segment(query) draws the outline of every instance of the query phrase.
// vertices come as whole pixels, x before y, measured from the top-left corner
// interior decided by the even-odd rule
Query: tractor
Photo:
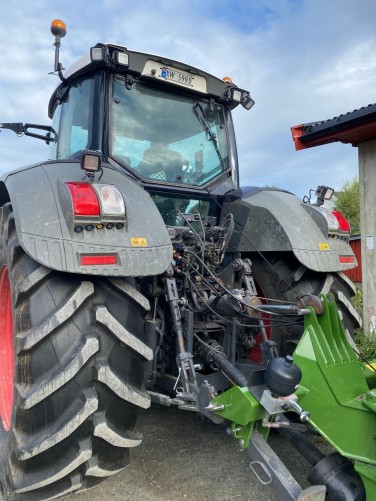
[[[0,181],[0,499],[5,500],[47,500],[88,489],[127,466],[131,448],[141,445],[142,437],[136,428],[137,412],[155,403],[194,412],[215,423],[229,425],[236,444],[249,452],[253,471],[262,483],[271,483],[282,500],[322,500],[371,501],[376,499],[376,389],[375,364],[359,359],[351,338],[361,319],[351,300],[356,288],[342,272],[358,264],[349,245],[349,225],[341,215],[322,206],[331,190],[319,186],[316,204],[278,188],[241,186],[232,113],[238,105],[249,111],[254,103],[249,92],[230,81],[169,58],[133,51],[119,45],[99,43],[65,72],[58,54],[67,26],[57,19],[51,25],[55,48],[54,72],[61,78],[47,107],[51,124],[1,123],[0,128],[41,140],[49,147],[48,160],[4,173]],[[267,442],[270,430],[277,430],[311,462],[310,487],[302,488]],[[334,451],[325,456],[310,439],[319,434]]]

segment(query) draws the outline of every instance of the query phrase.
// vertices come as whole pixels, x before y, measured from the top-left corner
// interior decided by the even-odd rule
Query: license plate
[[[161,70],[160,77],[166,80],[175,82],[179,84],[188,86],[192,87],[194,78],[192,75],[186,74],[171,68],[166,67],[162,67]]]
[[[157,78],[173,84],[194,90],[198,92],[206,94],[207,92],[207,84],[206,79],[203,75],[188,73],[172,66],[165,65],[161,66],[162,63],[149,59],[145,64],[142,73],[142,75],[148,78]]]

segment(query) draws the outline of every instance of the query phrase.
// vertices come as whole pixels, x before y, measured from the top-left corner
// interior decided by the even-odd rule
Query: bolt
[[[300,417],[299,415],[301,421],[304,422],[309,422],[310,420],[310,413],[307,411],[303,411],[302,413],[301,411]]]
[[[206,410],[214,412],[223,410],[226,407],[222,404],[216,403],[210,403],[209,405],[204,408],[204,410]]]

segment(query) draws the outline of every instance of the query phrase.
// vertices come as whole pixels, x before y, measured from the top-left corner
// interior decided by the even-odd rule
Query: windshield
[[[114,75],[113,79],[110,109],[110,154],[113,158],[131,168],[144,178],[153,181],[178,183],[202,186],[230,168],[223,107],[205,100],[189,97],[149,86],[139,82],[129,85],[120,77]]]
[[[197,219],[198,223],[191,219],[191,224],[194,226],[198,224],[198,229],[202,231],[202,221],[209,216],[215,216],[215,206],[212,200],[201,200],[184,196],[163,195],[159,193],[155,193],[151,192],[151,196],[159,211],[166,225],[175,226],[183,226],[187,223],[185,221],[185,216],[190,215],[200,215]]]

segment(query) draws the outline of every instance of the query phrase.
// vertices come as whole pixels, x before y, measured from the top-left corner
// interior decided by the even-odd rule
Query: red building
[[[351,269],[344,272],[353,282],[362,282],[362,270],[361,247],[361,235],[354,235],[350,237],[350,245],[356,257],[358,264],[356,268]]]

